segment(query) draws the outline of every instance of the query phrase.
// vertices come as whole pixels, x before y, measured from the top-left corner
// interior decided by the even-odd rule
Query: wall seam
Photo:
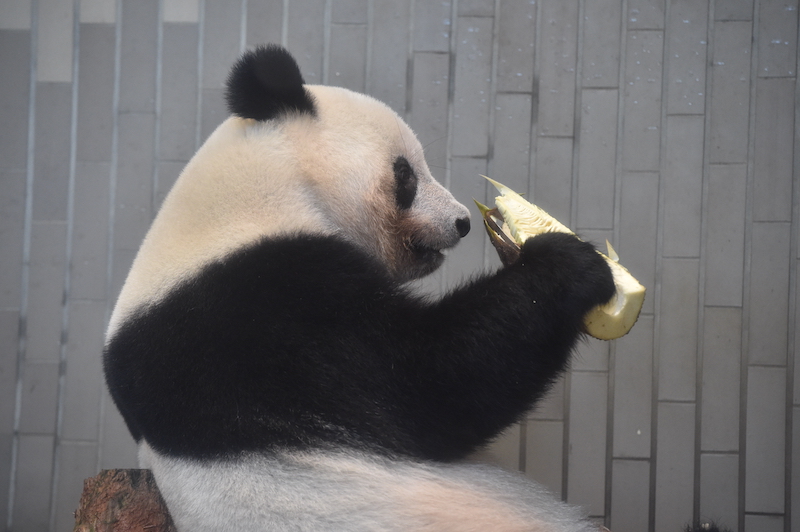
[[[27,343],[28,284],[30,276],[31,235],[32,231],[32,212],[36,111],[38,28],[38,0],[31,0],[30,52],[30,71],[29,76],[26,169],[26,178],[24,206],[22,269],[20,283],[20,304],[18,332],[15,401],[9,477],[7,527],[10,531],[13,523],[16,490],[16,482],[18,463],[21,412],[22,384],[25,372],[24,366]]]

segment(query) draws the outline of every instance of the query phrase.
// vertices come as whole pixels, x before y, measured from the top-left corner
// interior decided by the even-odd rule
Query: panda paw
[[[522,245],[520,256],[516,264],[523,269],[533,272],[539,283],[539,289],[562,299],[584,313],[599,305],[606,303],[611,299],[615,292],[613,276],[606,261],[593,245],[567,233],[544,233],[529,239]]]

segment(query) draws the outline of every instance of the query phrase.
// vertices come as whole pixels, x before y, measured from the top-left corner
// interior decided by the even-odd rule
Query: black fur
[[[395,179],[395,191],[396,203],[401,210],[406,210],[411,207],[416,196],[418,183],[417,177],[413,169],[407,159],[399,155],[393,164],[393,168]]]
[[[243,118],[249,118],[261,121],[269,120],[291,112],[306,113],[317,115],[313,98],[304,86],[304,81],[297,64],[288,51],[278,45],[264,45],[245,53],[232,68],[227,81],[226,101],[230,112]]]
[[[233,456],[242,451],[335,446],[351,446],[383,453],[441,460],[459,459],[490,440],[525,413],[540,398],[563,369],[581,331],[584,313],[613,296],[614,287],[610,270],[592,246],[570,235],[549,233],[528,240],[517,263],[467,283],[440,300],[430,301],[410,295],[390,277],[383,265],[352,245],[333,237],[303,236],[265,240],[207,267],[160,302],[144,307],[121,327],[107,345],[104,360],[110,390],[133,434],[163,453],[201,458]]]

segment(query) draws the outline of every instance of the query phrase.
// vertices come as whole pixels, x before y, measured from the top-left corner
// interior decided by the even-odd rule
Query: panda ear
[[[306,113],[317,115],[313,98],[303,85],[304,81],[296,62],[286,49],[277,45],[262,45],[251,51],[246,52],[232,68],[227,81],[226,101],[230,112],[240,117],[264,121],[292,112]]]

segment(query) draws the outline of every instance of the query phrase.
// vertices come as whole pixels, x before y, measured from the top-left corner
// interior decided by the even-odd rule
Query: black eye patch
[[[410,164],[404,156],[398,156],[393,165],[395,180],[395,191],[396,201],[399,208],[405,210],[410,208],[415,198],[417,190],[417,178]]]

